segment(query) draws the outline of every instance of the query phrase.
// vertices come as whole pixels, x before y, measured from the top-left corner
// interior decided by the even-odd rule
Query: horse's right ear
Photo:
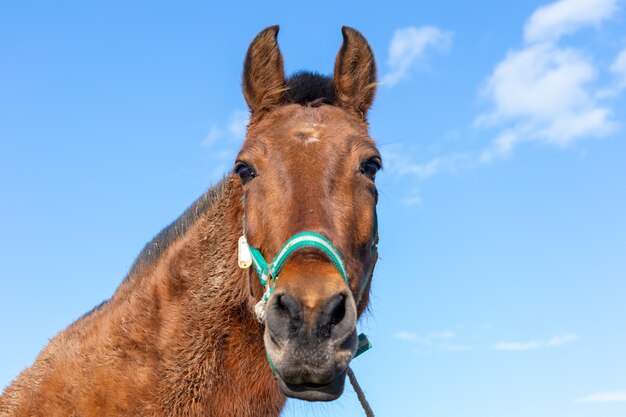
[[[280,104],[283,100],[285,89],[285,81],[283,65],[283,59],[276,40],[280,27],[276,25],[267,28],[260,32],[250,44],[246,55],[242,80],[242,88],[245,99],[250,109],[253,114]]]
[[[334,83],[337,101],[342,106],[354,111],[365,119],[374,98],[376,87],[376,66],[373,53],[367,41],[360,32],[349,27],[342,27],[343,41],[342,47],[337,55],[334,72]]]

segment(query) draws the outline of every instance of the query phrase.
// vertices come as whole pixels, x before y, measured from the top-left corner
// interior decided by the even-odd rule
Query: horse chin
[[[304,343],[299,340],[292,340],[280,345],[266,328],[264,341],[268,360],[273,368],[280,390],[288,397],[309,401],[333,401],[343,394],[347,369],[357,347],[357,338],[355,330],[333,342],[328,342],[320,344]]]
[[[289,397],[309,401],[332,401],[338,398],[342,395],[344,388],[346,373],[344,370],[339,376],[326,385],[312,384],[290,384],[278,376],[279,387],[284,394]]]

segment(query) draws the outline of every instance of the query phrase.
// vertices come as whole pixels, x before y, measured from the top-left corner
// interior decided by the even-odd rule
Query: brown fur
[[[146,247],[126,278],[108,302],[92,311],[52,339],[30,368],[25,369],[0,397],[0,417],[109,416],[277,416],[286,401],[267,363],[264,342],[264,327],[256,321],[252,308],[263,292],[254,272],[237,268],[237,241],[245,224],[247,238],[271,259],[289,236],[304,229],[324,233],[345,257],[352,294],[358,294],[376,261],[376,254],[372,252],[374,216],[377,193],[373,181],[358,173],[362,160],[379,156],[363,118],[373,98],[372,62],[366,57],[364,70],[344,63],[360,59],[351,55],[365,54],[359,32],[344,29],[344,46],[338,55],[335,82],[343,106],[284,104],[282,57],[276,43],[277,26],[261,31],[250,47],[245,64],[243,90],[252,112],[246,143],[237,159],[253,162],[260,176],[243,187],[235,174],[231,174]],[[321,294],[338,291],[346,286],[325,258],[306,250],[287,263],[276,290],[289,290],[313,307]],[[360,315],[367,305],[369,292],[368,282],[357,311]]]

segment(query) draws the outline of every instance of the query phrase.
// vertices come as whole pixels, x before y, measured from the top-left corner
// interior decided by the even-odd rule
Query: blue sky
[[[0,230],[0,387],[9,383],[57,332],[113,293],[142,246],[230,168],[242,139],[246,108],[239,89],[242,62],[248,42],[267,25],[281,24],[279,40],[288,74],[303,68],[330,74],[344,24],[357,28],[368,38],[377,56],[381,85],[370,116],[371,132],[383,152],[386,168],[379,176],[380,257],[374,280],[371,313],[360,323],[376,346],[353,365],[377,415],[497,417],[613,417],[626,415],[626,104],[626,13],[623,0],[562,0],[501,2],[278,2],[273,4],[120,2],[3,2],[0,6]],[[363,415],[350,387],[339,401],[321,405],[291,401],[283,415]]]

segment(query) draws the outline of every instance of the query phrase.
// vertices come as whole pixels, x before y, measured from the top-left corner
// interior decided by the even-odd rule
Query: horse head
[[[245,141],[235,163],[234,172],[240,177],[243,190],[244,236],[255,255],[255,268],[250,269],[253,296],[259,300],[266,297],[264,340],[266,352],[284,395],[309,400],[333,400],[342,394],[347,368],[357,349],[356,321],[367,305],[371,275],[377,259],[376,174],[382,164],[381,157],[368,131],[367,114],[375,95],[376,69],[373,53],[365,38],[356,30],[346,27],[342,29],[343,43],[337,55],[333,78],[310,73],[299,73],[285,80],[282,56],[277,43],[278,25],[261,31],[249,46],[244,65],[242,89],[251,113]]]

